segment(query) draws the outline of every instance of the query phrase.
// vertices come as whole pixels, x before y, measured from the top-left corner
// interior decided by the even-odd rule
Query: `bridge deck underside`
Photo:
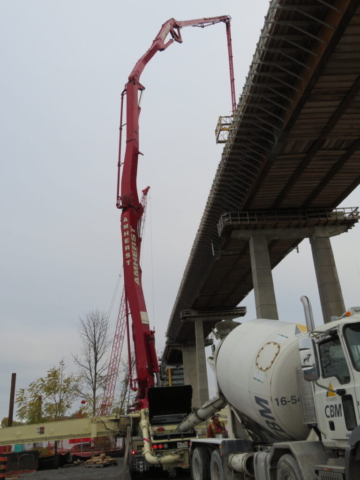
[[[272,0],[270,7],[222,157],[190,256],[168,326],[168,346],[173,342],[191,342],[194,338],[193,324],[180,322],[180,312],[186,308],[231,307],[237,306],[253,288],[248,242],[233,239],[224,233],[220,238],[217,227],[220,217],[226,212],[293,209],[334,208],[359,185],[360,176],[360,2],[351,0],[327,1],[332,7],[314,0]],[[298,244],[300,240],[281,240],[269,243],[271,264],[273,268]],[[205,324],[205,336],[209,333],[212,323]]]

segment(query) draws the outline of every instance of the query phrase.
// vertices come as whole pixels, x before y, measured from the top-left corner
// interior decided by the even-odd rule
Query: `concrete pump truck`
[[[154,331],[150,330],[148,316],[142,286],[142,273],[139,263],[141,243],[140,233],[140,224],[143,213],[143,208],[139,199],[136,186],[139,150],[139,130],[140,100],[144,87],[140,82],[140,77],[147,64],[158,51],[164,51],[174,42],[182,43],[181,28],[188,26],[205,27],[224,22],[226,29],[229,60],[232,109],[236,108],[230,26],[230,16],[220,16],[186,21],[178,21],[171,19],[164,23],[148,51],[138,61],[132,71],[121,97],[120,130],[116,203],[117,208],[121,209],[121,231],[122,239],[125,295],[132,321],[132,334],[137,378],[130,383],[137,392],[132,414],[132,430],[128,437],[130,454],[129,465],[132,477],[147,471],[161,468],[175,472],[177,468],[184,469],[189,468],[189,441],[197,435],[193,429],[185,433],[179,433],[176,429],[179,423],[190,413],[191,408],[192,386],[161,387],[158,362],[155,347]],[[126,95],[126,146],[123,164],[121,160],[121,153],[123,118],[123,106]]]
[[[156,353],[154,332],[150,328],[142,286],[142,273],[139,261],[141,245],[141,223],[144,209],[139,198],[136,184],[139,152],[139,130],[140,100],[144,87],[140,82],[140,77],[146,65],[158,51],[164,51],[174,42],[182,43],[181,28],[191,26],[203,28],[220,23],[225,23],[229,60],[231,99],[233,113],[236,107],[230,22],[229,15],[186,21],[177,21],[173,18],[164,23],[148,51],[137,62],[129,77],[121,96],[120,128],[116,206],[121,212],[121,226],[124,278],[125,306],[127,322],[131,316],[136,378],[130,378],[131,388],[136,391],[136,396],[128,414],[120,417],[113,415],[104,415],[101,408],[98,417],[91,419],[81,419],[7,428],[0,432],[0,445],[10,445],[38,441],[51,441],[70,438],[99,437],[110,435],[127,436],[125,465],[129,463],[131,478],[140,477],[146,472],[158,474],[161,470],[170,471],[173,475],[177,469],[184,470],[190,468],[190,440],[197,435],[194,429],[181,433],[176,428],[191,411],[192,386],[161,387],[158,361]],[[126,124],[126,146],[123,163],[121,159],[122,131]],[[126,96],[126,120],[123,125],[123,104]]]

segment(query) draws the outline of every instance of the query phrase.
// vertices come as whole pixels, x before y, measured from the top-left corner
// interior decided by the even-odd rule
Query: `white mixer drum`
[[[220,390],[229,403],[237,410],[245,426],[254,433],[259,440],[272,442],[276,441],[297,440],[305,439],[310,431],[302,423],[302,409],[300,404],[299,391],[296,376],[296,370],[300,365],[300,358],[298,344],[298,340],[306,334],[306,326],[274,320],[258,319],[240,325],[231,332],[224,340],[219,348],[216,359],[216,373]]]

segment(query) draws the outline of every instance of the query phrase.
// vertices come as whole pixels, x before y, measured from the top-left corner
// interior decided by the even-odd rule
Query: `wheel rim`
[[[212,480],[220,480],[220,470],[219,465],[215,462],[214,461],[213,468],[213,476]]]
[[[194,480],[202,480],[200,474],[200,469],[199,460],[196,458],[194,458],[193,465],[193,474]]]

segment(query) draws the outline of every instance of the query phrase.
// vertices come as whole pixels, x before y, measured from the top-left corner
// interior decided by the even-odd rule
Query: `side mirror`
[[[299,340],[299,347],[301,366],[303,376],[306,381],[317,381],[320,377],[320,372],[319,365],[315,343],[311,338],[306,337]]]

